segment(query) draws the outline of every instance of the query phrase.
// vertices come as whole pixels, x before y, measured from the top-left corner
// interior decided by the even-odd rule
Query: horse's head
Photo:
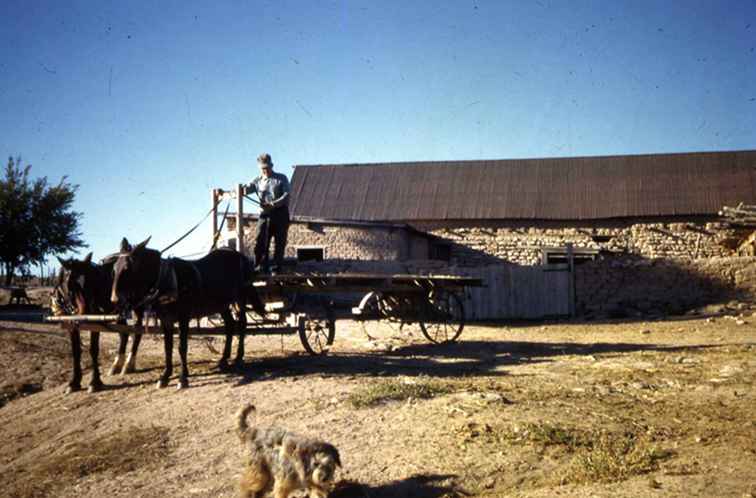
[[[92,261],[92,253],[89,253],[83,260],[67,259],[58,258],[61,268],[53,297],[55,303],[61,311],[73,309],[80,314],[85,314],[91,311],[94,299],[93,293],[95,284],[96,268]]]
[[[145,248],[151,237],[131,248],[126,238],[122,239],[120,252],[114,264],[112,289],[110,299],[113,304],[126,303],[133,306],[140,300],[146,296],[157,279],[160,266],[160,255],[158,251]]]

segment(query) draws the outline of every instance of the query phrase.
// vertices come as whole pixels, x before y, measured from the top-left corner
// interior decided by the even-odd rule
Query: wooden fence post
[[[568,292],[568,297],[569,317],[575,317],[576,313],[575,292],[575,278],[574,255],[573,244],[571,243],[566,244],[569,275]]]
[[[213,188],[211,191],[211,204],[212,208],[211,223],[211,250],[217,249],[216,248],[218,237],[217,230],[218,232],[217,207],[217,189]]]
[[[237,203],[236,226],[237,248],[238,252],[244,254],[244,230],[243,211],[244,189],[244,184],[237,184]]]

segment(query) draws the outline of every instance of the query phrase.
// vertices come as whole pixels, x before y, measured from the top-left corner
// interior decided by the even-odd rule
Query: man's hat
[[[264,153],[257,157],[257,162],[260,163],[273,167],[273,163],[270,154],[266,153]]]

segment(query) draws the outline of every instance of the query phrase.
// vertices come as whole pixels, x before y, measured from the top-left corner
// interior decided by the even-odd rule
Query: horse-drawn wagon
[[[164,387],[171,375],[172,336],[179,331],[182,371],[178,387],[187,387],[186,341],[190,335],[225,335],[226,340],[219,368],[225,368],[230,355],[232,335],[238,336],[237,366],[244,359],[244,335],[298,334],[304,349],[312,355],[325,355],[335,340],[337,319],[350,318],[365,324],[387,321],[400,324],[418,323],[425,337],[435,343],[454,342],[461,334],[465,321],[462,295],[467,287],[481,286],[480,279],[455,276],[301,273],[289,273],[276,275],[256,275],[244,284],[245,294],[254,295],[260,300],[255,304],[231,305],[222,315],[207,316],[177,330],[170,324],[158,323],[158,318],[149,312],[149,308],[141,310],[135,321],[118,314],[74,314],[69,306],[69,313],[48,317],[47,321],[56,323],[72,338],[73,376],[69,383],[68,392],[81,389],[81,331],[89,331],[93,371],[89,391],[96,391],[102,387],[98,363],[100,332],[118,333],[120,337],[118,353],[110,372],[128,373],[133,371],[140,337],[144,334],[162,334],[166,348],[166,368],[157,386]],[[362,297],[344,306],[343,295]],[[129,336],[133,337],[131,352],[125,357],[126,346]],[[97,268],[86,263],[85,268]]]
[[[57,321],[70,334],[74,361],[74,376],[69,386],[72,391],[80,387],[80,331],[91,331],[90,351],[94,368],[91,390],[101,386],[97,364],[99,332],[115,332],[120,334],[119,352],[111,371],[131,372],[141,334],[159,333],[163,336],[166,364],[157,386],[165,388],[171,376],[174,324],[178,323],[179,351],[182,365],[178,388],[188,386],[188,335],[225,335],[226,341],[218,368],[225,369],[230,358],[232,337],[238,336],[235,365],[243,364],[245,335],[280,334],[298,334],[305,350],[314,356],[327,353],[334,340],[337,318],[352,318],[365,324],[383,320],[401,324],[418,322],[424,336],[434,343],[454,342],[464,327],[463,293],[466,287],[481,286],[481,279],[453,276],[296,272],[271,275],[255,273],[253,261],[244,254],[243,211],[244,190],[241,184],[236,189],[236,249],[215,249],[221,229],[217,224],[217,203],[231,192],[212,189],[212,249],[205,257],[192,261],[161,256],[198,227],[199,223],[162,251],[146,248],[150,238],[132,247],[124,237],[119,252],[105,258],[97,266],[91,262],[91,253],[82,262],[61,260],[64,269],[56,296],[71,309],[75,307],[79,314],[51,317],[48,321]],[[138,315],[135,323],[127,323],[125,317],[109,313],[131,308]],[[134,336],[131,353],[123,366],[123,358],[129,335]],[[337,305],[337,296],[351,296],[346,307]]]
[[[425,338],[434,343],[448,343],[457,340],[465,325],[463,298],[465,288],[482,285],[480,279],[470,277],[402,274],[395,275],[354,273],[301,273],[293,272],[275,275],[257,275],[248,285],[252,286],[265,305],[267,313],[261,317],[249,304],[245,310],[247,319],[246,334],[251,335],[298,334],[304,349],[313,356],[326,354],[334,341],[337,319],[353,319],[366,325],[387,322],[403,325],[417,322]],[[69,315],[48,317],[47,321],[59,323],[64,330],[76,328],[80,330],[136,334],[162,334],[155,320],[150,320],[148,315],[141,326],[123,322],[122,316],[112,315]],[[225,335],[220,316],[215,315],[197,322],[190,329],[189,335]],[[333,299],[337,296],[360,296],[350,303],[348,299]],[[238,316],[240,309],[233,312]]]

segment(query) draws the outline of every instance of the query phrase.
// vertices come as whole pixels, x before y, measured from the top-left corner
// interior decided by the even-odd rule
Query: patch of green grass
[[[439,395],[447,394],[454,391],[451,385],[437,381],[421,380],[409,382],[397,380],[386,380],[372,383],[350,394],[348,400],[351,405],[356,408],[364,408],[376,406],[391,401],[402,401],[410,398],[415,399],[429,399]]]

